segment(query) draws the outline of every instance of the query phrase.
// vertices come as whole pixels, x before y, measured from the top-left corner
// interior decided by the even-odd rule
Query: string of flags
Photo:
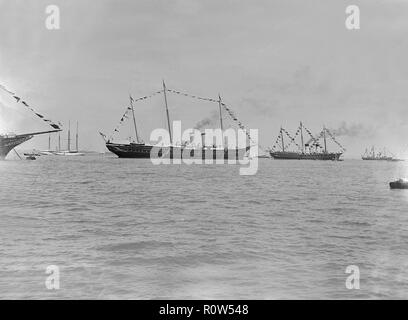
[[[333,134],[327,129],[325,129],[326,131],[335,143],[341,148],[342,152],[345,152],[346,150],[335,138]]]
[[[16,94],[15,93],[9,90],[3,85],[0,84],[0,88],[7,92],[8,93],[12,95]]]
[[[167,92],[199,100],[206,101],[214,103],[219,103],[219,100],[216,99],[203,97],[191,94],[177,90],[170,89],[166,89],[166,93]],[[251,142],[255,143],[250,136],[249,131],[238,119],[234,113],[229,106],[228,107],[225,103],[221,103],[221,106],[227,111],[229,115],[237,124],[241,129],[245,131],[248,138]],[[131,107],[127,107],[126,110],[115,129],[111,137],[112,138],[115,133],[119,132],[119,128],[127,117],[127,113],[131,110]],[[161,90],[147,96],[136,99],[131,98],[131,102],[136,102],[150,98],[165,91]]]
[[[299,134],[301,129],[300,130],[300,126],[294,136],[295,137],[291,137],[291,135],[286,130],[282,128],[282,131],[286,133],[286,134],[290,139],[291,140],[289,144],[286,146],[287,148],[291,146],[292,143],[296,143],[295,144],[299,149],[300,150],[301,150],[301,146],[297,143],[296,142],[295,140],[298,135]]]
[[[120,127],[123,123],[125,119],[128,119],[128,112],[133,108],[129,107],[126,107],[126,110],[122,116],[118,124],[115,128],[110,138],[108,139],[110,140],[112,139],[115,133],[119,132],[119,129]]]
[[[60,123],[56,124],[51,120],[50,119],[46,119],[43,115],[34,110],[27,102],[13,92],[9,90],[4,86],[0,84],[0,88],[11,95],[16,101],[16,103],[20,103],[23,105],[38,117],[43,121],[56,130],[61,130],[62,125]]]
[[[251,142],[255,144],[256,142],[253,141],[249,133],[249,131],[238,119],[235,114],[231,109],[230,107],[223,103],[221,103],[221,104],[228,113],[232,119],[236,122],[240,129],[244,130],[248,138]],[[260,145],[259,147],[262,149],[263,149]]]
[[[275,151],[277,145],[278,146],[281,148],[282,152],[283,150],[283,146],[279,145],[279,140],[280,142],[282,135],[281,137],[282,132],[280,131],[279,130],[279,134],[274,144],[271,149],[273,151]]]
[[[319,140],[323,137],[325,133],[327,133],[333,141],[335,143],[340,147],[342,152],[345,152],[346,150],[335,138],[333,134],[327,129],[325,128],[320,132],[318,136],[314,137],[310,131],[310,130],[303,126],[303,127],[310,137],[309,141],[305,143],[305,147],[313,147],[322,149],[324,148],[320,145]],[[295,139],[299,134],[301,130],[300,126],[293,137],[284,129],[282,127],[277,138],[271,150],[275,150],[278,145],[283,151],[283,146],[280,145],[280,141],[282,138],[283,133],[284,133],[288,136],[291,141],[287,146],[284,147],[288,148],[292,143],[295,143],[298,148],[301,149],[301,147],[296,143]]]
[[[121,126],[128,117],[128,113],[132,110],[132,107],[131,106],[127,106],[125,111],[120,120],[118,124],[115,128],[112,134],[109,139],[110,140],[112,140],[113,136],[118,132]],[[152,93],[151,95],[145,96],[135,99],[130,95],[130,99],[132,103],[148,99],[158,94],[163,93],[163,90],[162,90]]]
[[[226,105],[226,104],[221,102],[221,106],[224,108],[232,119],[232,120],[236,122],[240,129],[241,129],[245,131],[248,138],[251,142],[255,144],[255,143],[252,139],[249,133],[249,131],[238,119],[235,114],[231,109],[232,108]],[[208,98],[190,94],[176,90],[171,89],[167,89],[167,92],[192,98],[199,100],[208,101],[208,102],[219,103],[220,101],[217,99]],[[260,148],[262,149],[261,145]]]
[[[215,99],[202,97],[194,95],[179,91],[170,89],[167,89],[167,93],[168,92],[193,98],[200,100],[212,102],[214,102],[218,103],[219,101]]]

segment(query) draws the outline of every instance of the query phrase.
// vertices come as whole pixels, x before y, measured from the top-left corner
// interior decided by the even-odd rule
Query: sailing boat
[[[51,134],[49,134],[48,141],[48,149],[46,150],[42,150],[39,152],[41,156],[42,155],[53,155],[55,151],[51,150]]]
[[[12,150],[19,145],[31,139],[35,136],[44,134],[57,132],[61,131],[60,126],[54,123],[50,120],[44,118],[44,116],[38,113],[26,102],[9,90],[4,86],[0,84],[0,88],[14,98],[17,102],[22,104],[40,118],[53,128],[53,130],[32,132],[28,133],[16,134],[14,133],[0,134],[0,160],[4,160],[11,150]]]
[[[136,121],[133,102],[133,98],[130,95],[130,109],[132,112],[136,141],[127,143],[115,143],[109,140],[105,140],[107,149],[118,156],[120,158],[149,158],[153,157],[162,158],[182,158],[183,152],[187,151],[191,158],[212,159],[242,159],[250,147],[242,148],[229,149],[223,146],[219,147],[213,146],[206,146],[204,140],[205,136],[202,132],[201,136],[202,140],[201,149],[190,145],[184,144],[180,146],[174,144],[170,123],[169,109],[168,107],[167,94],[168,90],[163,80],[163,90],[159,92],[164,94],[164,102],[168,129],[170,137],[170,145],[166,146],[156,146],[142,142],[139,137]],[[218,103],[220,111],[220,124],[221,130],[223,133],[222,110],[222,103],[221,98],[219,95]],[[105,139],[105,135],[101,134],[104,139]]]
[[[71,137],[70,126],[70,122],[69,120],[68,135],[68,150],[63,151],[59,151],[55,153],[56,155],[61,156],[82,156],[85,154],[78,151],[78,122],[77,120],[76,133],[76,148],[75,150],[71,150]],[[60,145],[60,141],[59,139],[59,143]]]
[[[324,127],[320,134],[315,138],[307,128],[300,121],[300,125],[294,137],[291,136],[284,128],[280,127],[280,132],[276,141],[275,144],[270,151],[270,155],[275,159],[286,159],[309,160],[339,160],[345,149],[335,139],[328,129]],[[327,145],[327,135],[341,148],[341,152],[328,152]],[[310,138],[306,143],[304,143],[303,130],[305,130],[309,134]],[[299,150],[297,151],[289,151],[289,147],[292,143],[296,144]],[[284,140],[284,134],[291,140],[286,146]],[[301,145],[297,144],[295,139],[300,133]],[[322,147],[319,140],[323,138],[324,143]],[[274,151],[278,146],[281,150],[279,151]]]

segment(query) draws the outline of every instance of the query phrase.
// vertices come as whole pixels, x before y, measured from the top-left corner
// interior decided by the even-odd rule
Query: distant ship
[[[371,149],[366,149],[364,154],[362,156],[362,160],[379,161],[403,161],[405,160],[395,158],[392,154],[391,156],[387,154],[387,150],[384,148],[383,150],[376,152],[374,145],[373,147],[372,145]]]
[[[202,132],[202,144],[200,147],[196,146],[190,146],[186,143],[182,145],[173,145],[173,141],[170,123],[169,111],[166,94],[168,90],[163,80],[163,90],[159,91],[159,92],[164,94],[164,101],[168,128],[170,136],[170,145],[166,146],[156,146],[149,144],[140,141],[136,123],[133,101],[134,101],[132,97],[130,97],[130,106],[129,108],[132,112],[136,141],[127,143],[115,143],[110,140],[111,139],[105,140],[107,149],[118,156],[120,158],[149,158],[153,157],[162,158],[182,158],[182,155],[188,153],[190,158],[215,159],[243,159],[250,147],[230,149],[214,145],[206,146],[204,141],[205,137]],[[222,104],[220,96],[219,98],[220,128],[223,133],[222,108]],[[106,137],[101,133],[102,137]]]
[[[55,155],[62,156],[82,156],[85,154],[81,152],[79,152],[78,135],[78,123],[77,121],[76,132],[76,150],[71,150],[71,136],[70,127],[70,123],[69,121],[68,130],[68,144],[67,142],[68,149],[66,150],[61,151],[60,148],[60,137],[59,140],[59,147],[58,145],[59,150],[56,152],[54,152]]]
[[[275,144],[270,151],[270,155],[275,159],[294,160],[327,160],[338,161],[345,150],[345,149],[341,144],[337,142],[335,138],[328,129],[324,127],[320,134],[315,138],[307,128],[303,126],[302,121],[294,137],[291,136],[285,129],[281,127],[280,132],[276,141]],[[341,148],[341,152],[328,152],[327,145],[327,135]],[[304,130],[309,134],[310,138],[306,143],[304,143],[303,130]],[[298,147],[298,151],[289,151],[289,147],[294,144]],[[284,134],[288,137],[290,141],[287,145],[285,145]],[[296,142],[296,138],[300,133],[300,145]],[[323,138],[323,146],[319,143],[321,138]],[[280,150],[275,150],[280,147]]]

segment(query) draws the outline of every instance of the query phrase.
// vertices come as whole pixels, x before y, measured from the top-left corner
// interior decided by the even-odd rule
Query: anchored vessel
[[[408,189],[408,181],[404,179],[399,179],[396,181],[390,182],[389,184],[391,189]]]
[[[170,137],[170,145],[156,146],[151,144],[147,144],[141,141],[138,134],[134,106],[133,102],[135,101],[130,95],[130,105],[128,108],[132,113],[133,122],[136,139],[135,141],[127,143],[116,143],[111,141],[111,138],[107,140],[105,139],[105,135],[101,134],[105,140],[107,149],[121,158],[181,158],[186,157],[190,158],[213,159],[242,159],[248,151],[250,147],[229,149],[225,147],[212,145],[207,147],[204,142],[205,138],[203,133],[201,147],[194,147],[185,142],[181,145],[174,145],[170,122],[168,103],[166,93],[170,91],[167,88],[163,80],[163,89],[155,93],[163,93],[168,129]],[[224,132],[223,128],[222,113],[222,104],[221,98],[219,95],[218,103],[219,107],[221,132]],[[122,117],[121,121],[126,118],[126,114]],[[146,97],[140,98],[145,99]]]
[[[17,134],[12,133],[6,134],[0,134],[0,160],[4,160],[10,151],[19,145],[29,140],[35,136],[38,135],[50,133],[57,132],[61,131],[60,126],[47,119],[42,115],[38,113],[25,101],[21,97],[17,96],[11,91],[4,86],[0,84],[0,89],[5,92],[9,95],[16,100],[16,103],[20,103],[53,128],[53,130],[33,132],[29,133]]]
[[[71,150],[71,135],[70,122],[69,120],[68,131],[68,142],[67,147],[68,145],[68,150],[64,150],[62,151],[60,147],[61,147],[60,139],[59,137],[58,146],[58,150],[60,151],[55,152],[55,155],[62,156],[82,156],[85,154],[81,152],[79,152],[78,137],[78,123],[77,121],[76,130],[76,142],[75,144],[76,148],[75,150]]]
[[[58,131],[60,130],[53,130],[51,131],[35,132],[31,133],[19,134],[8,134],[0,135],[0,160],[4,160],[6,156],[7,156],[9,152],[19,145],[29,140],[35,136],[36,135],[46,134],[49,133]]]
[[[270,151],[270,155],[275,159],[298,160],[340,160],[340,156],[344,153],[345,149],[340,143],[338,143],[332,133],[328,129],[324,127],[318,136],[314,137],[308,129],[300,121],[300,125],[294,137],[291,136],[285,129],[281,127],[280,132],[276,141],[275,144]],[[327,147],[327,136],[341,148],[341,152],[328,152]],[[305,143],[303,133],[304,129],[311,138]],[[289,147],[294,144],[298,147],[298,151],[289,151]],[[285,135],[289,138],[290,142],[285,145],[284,136]],[[296,141],[296,137],[300,134],[300,146]],[[323,146],[322,146],[319,139],[323,139]]]
[[[365,150],[365,152],[362,156],[362,160],[382,161],[402,161],[404,160],[394,158],[394,156],[389,156],[385,148],[383,150],[376,152],[375,148],[373,145],[370,150],[368,149]]]

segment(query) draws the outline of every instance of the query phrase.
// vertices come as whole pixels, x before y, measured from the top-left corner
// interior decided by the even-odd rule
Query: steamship
[[[166,114],[168,129],[170,137],[170,145],[164,145],[160,146],[143,143],[139,138],[136,121],[133,100],[130,96],[130,107],[132,114],[136,141],[127,143],[116,143],[110,140],[112,139],[105,140],[106,146],[109,151],[115,154],[120,158],[184,158],[182,157],[189,158],[236,160],[242,159],[246,155],[250,148],[249,146],[242,148],[227,148],[223,146],[209,145],[205,145],[205,137],[204,133],[201,133],[201,145],[197,146],[193,146],[192,144],[183,143],[182,145],[174,145],[170,123],[169,111],[166,92],[168,91],[163,80],[163,89],[161,92],[164,96],[164,102]],[[223,120],[221,104],[222,105],[221,99],[219,96],[218,106],[219,104],[220,126],[222,133],[223,131]],[[105,139],[105,136],[101,133],[102,137]]]
[[[376,147],[372,146],[371,150],[366,149],[364,154],[362,156],[362,160],[383,161],[392,161],[394,160],[393,156],[389,156],[386,151],[385,149],[376,153],[375,148]]]
[[[294,137],[291,136],[285,129],[281,127],[280,132],[276,141],[275,144],[270,151],[270,155],[275,159],[296,160],[327,160],[338,161],[345,150],[343,146],[335,140],[335,138],[325,126],[318,136],[314,137],[308,129],[300,121],[300,125]],[[341,152],[329,152],[327,148],[327,135],[341,148]],[[298,148],[298,151],[288,151],[291,144],[296,144]],[[311,138],[305,143],[303,133],[304,129]],[[285,135],[289,138],[290,142],[285,145],[284,136]],[[296,138],[300,133],[300,145],[296,142]],[[320,142],[320,141],[323,137],[323,147]],[[277,151],[278,146],[281,150]]]

